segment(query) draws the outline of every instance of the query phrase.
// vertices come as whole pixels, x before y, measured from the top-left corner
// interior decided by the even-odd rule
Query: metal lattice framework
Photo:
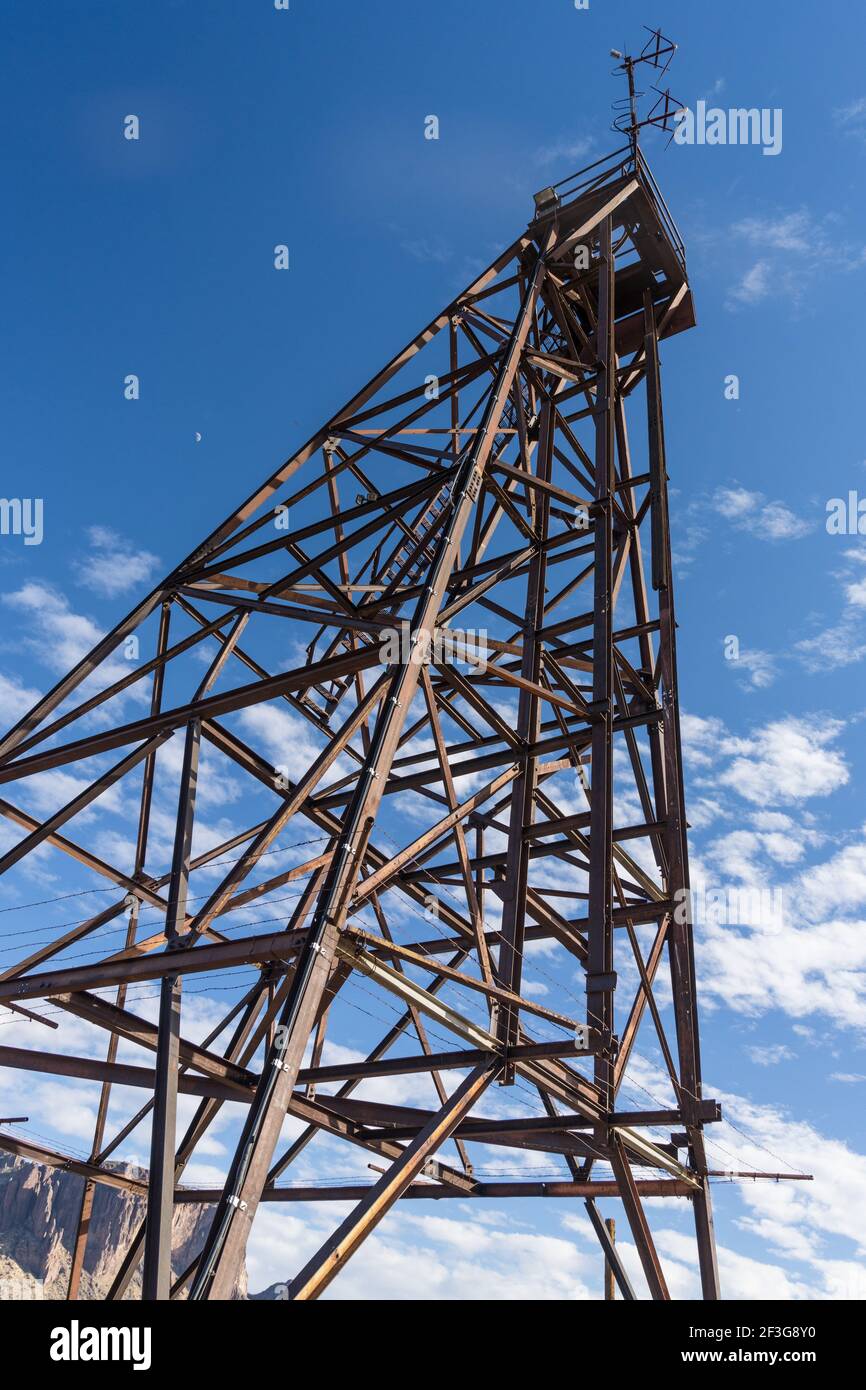
[[[683,246],[640,151],[632,147],[539,195],[529,228],[124,619],[0,742],[0,779],[9,795],[54,769],[73,767],[89,786],[45,821],[5,799],[0,810],[23,834],[0,861],[0,873],[26,871],[27,857],[50,846],[117,891],[112,902],[0,975],[0,1004],[23,1012],[42,999],[109,1035],[106,1060],[2,1047],[0,1064],[101,1081],[101,1105],[88,1163],[6,1134],[3,1147],[86,1178],[69,1293],[77,1297],[95,1183],[145,1190],[112,1166],[111,1155],[142,1118],[153,1118],[147,1216],[110,1292],[121,1297],[143,1256],[144,1297],[229,1298],[260,1201],[356,1199],[354,1209],[289,1286],[293,1299],[315,1299],[399,1198],[581,1197],[625,1298],[635,1296],[595,1200],[621,1198],[652,1297],[669,1297],[641,1198],[675,1196],[692,1202],[704,1297],[719,1297],[704,1129],[721,1111],[702,1097],[679,724],[659,342],[694,325]],[[193,834],[208,776],[223,765],[252,789],[264,814],[232,837],[193,854]],[[347,988],[355,981],[398,1012],[365,1061],[322,1064]],[[279,1179],[319,1135],[361,1148],[382,1174],[366,1186],[284,1186]],[[216,1115],[229,1101],[244,1107],[242,1132],[222,1191],[185,1188],[180,1179]],[[193,972],[232,971],[244,994],[201,1045],[184,1036],[181,988]],[[96,856],[75,819],[115,786],[138,815],[133,856],[120,866]],[[189,1200],[216,1204],[205,1251],[171,1286],[171,1208]],[[621,1108],[641,1026],[670,1078],[671,1108]],[[486,1145],[550,1156],[559,1180],[484,1182],[472,1160]],[[368,1080],[415,1073],[431,1078],[432,1109],[396,1106],[352,1094]],[[160,861],[152,826],[156,782],[171,771],[178,803],[173,852]],[[110,1087],[143,1086],[152,1096],[118,1135],[107,1136]],[[309,731],[281,766],[255,735],[266,716]],[[267,858],[286,838],[317,841],[290,869],[270,873]],[[128,994],[144,981],[160,989],[158,1026],[139,1015]],[[525,988],[537,961],[562,992],[562,1011]],[[669,1039],[656,993],[660,969],[669,971],[675,1029]],[[121,1038],[156,1055],[150,1068],[116,1061]],[[177,1094],[199,1098],[193,1122],[176,1138]],[[120,950],[98,949],[111,923],[126,928]],[[145,694],[148,708],[122,723],[123,701]],[[626,423],[630,401],[644,419],[632,445]],[[287,1115],[304,1125],[298,1138],[280,1139]],[[98,950],[78,965],[72,948],[91,940]],[[140,653],[119,676],[117,651]],[[247,908],[240,934],[223,921]]]

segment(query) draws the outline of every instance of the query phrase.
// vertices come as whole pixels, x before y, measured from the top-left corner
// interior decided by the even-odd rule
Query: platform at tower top
[[[587,243],[591,242],[600,211],[607,208],[613,220],[613,242],[616,253],[615,300],[617,353],[621,355],[638,349],[644,337],[643,309],[645,292],[649,291],[660,325],[660,337],[667,337],[694,327],[696,322],[682,239],[643,154],[626,146],[535,195],[536,213],[529,225],[529,233],[540,248],[552,218],[557,217],[559,241],[551,260],[562,267],[565,292],[580,313],[581,285],[590,286],[594,277],[592,260],[579,255],[585,226]]]

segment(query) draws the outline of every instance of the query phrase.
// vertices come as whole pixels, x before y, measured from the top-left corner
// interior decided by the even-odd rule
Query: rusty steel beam
[[[547,1198],[552,1200],[618,1198],[621,1192],[616,1181],[595,1180],[585,1182],[528,1180],[511,1182],[477,1182],[470,1192],[432,1181],[417,1181],[400,1194],[400,1200],[443,1200]],[[306,1186],[302,1185],[265,1188],[261,1200],[266,1203],[323,1202],[362,1202],[373,1190],[374,1184],[344,1184],[332,1186]],[[687,1184],[671,1179],[637,1179],[634,1184],[641,1197],[688,1198],[692,1193]],[[198,1188],[178,1188],[175,1201],[180,1204],[214,1203],[220,1195],[218,1189]]]
[[[289,1288],[289,1297],[294,1301],[316,1300],[391,1207],[420,1173],[427,1160],[456,1129],[460,1121],[483,1094],[497,1075],[499,1064],[485,1063],[470,1074],[405,1149],[400,1156],[293,1281]]]
[[[171,1239],[173,1215],[175,1137],[180,1056],[181,974],[169,973],[161,979],[153,1113],[152,1119],[148,1195],[142,1288],[145,1300],[165,1300],[169,1297],[171,1277]],[[176,959],[185,946],[180,930],[186,916],[193,828],[195,814],[201,734],[201,722],[194,718],[187,727],[178,798],[178,807],[171,879],[165,929],[168,954]]]

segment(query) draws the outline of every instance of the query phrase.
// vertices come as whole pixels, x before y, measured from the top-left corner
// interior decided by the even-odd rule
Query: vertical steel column
[[[695,1223],[702,1291],[705,1300],[714,1301],[722,1299],[715,1236],[713,1211],[709,1178],[703,1177],[700,1191],[693,1196],[692,1203]]]
[[[613,971],[612,869],[613,850],[612,831],[613,694],[612,583],[614,476],[614,410],[616,387],[614,340],[614,257],[612,249],[612,219],[608,215],[600,225],[599,240],[597,354],[598,381],[595,406],[595,495],[592,509],[594,537],[593,695],[592,704],[589,908],[587,976],[586,981],[589,1026],[612,1031],[615,978]],[[613,1108],[613,1071],[607,1054],[595,1053],[595,1079],[603,1108]]]
[[[511,800],[498,967],[498,979],[501,986],[519,995],[521,986],[530,846],[524,832],[534,819],[537,784],[537,758],[525,753],[521,757],[521,771],[515,782]],[[544,626],[546,552],[539,546],[530,559],[522,640],[521,676],[538,687],[541,671],[541,644],[536,633]],[[539,736],[540,700],[533,690],[521,689],[518,702],[517,733],[524,747],[535,743]],[[549,482],[554,439],[554,411],[551,399],[544,399],[540,413],[538,475],[542,481]],[[519,1013],[512,1005],[502,1004],[498,1012],[497,1036],[506,1049],[515,1045],[519,1036]],[[536,506],[536,533],[541,541],[548,537],[549,494],[542,491]],[[514,1066],[508,1062],[501,1079],[510,1085],[514,1079]]]
[[[181,999],[181,975],[168,975],[161,982],[146,1226],[145,1231],[142,1297],[146,1300],[166,1300],[170,1297],[171,1275],[171,1244],[175,1175],[175,1154]],[[167,951],[182,949],[181,925],[185,922],[202,722],[194,718],[187,727],[179,795],[178,810],[166,922]]]
[[[606,1267],[612,1272],[624,1300],[633,1302],[636,1296],[613,1239],[612,1232],[608,1230],[608,1223],[601,1217],[594,1198],[587,1198],[584,1204],[604,1252]],[[611,1220],[610,1227],[615,1224]]]
[[[690,886],[677,677],[676,633],[668,519],[667,480],[657,327],[651,299],[647,293],[644,304],[649,462],[652,515],[652,579],[659,596],[659,659],[662,686],[666,821],[665,840],[668,868],[667,892],[675,905],[668,936],[668,943],[679,1062],[680,1090],[679,1101],[697,1170],[705,1175],[707,1165],[697,1107],[702,1094]],[[703,1296],[710,1301],[721,1297],[713,1228],[712,1203],[707,1180],[693,1199]]]
[[[615,1294],[616,1284],[613,1265],[607,1256],[605,1260],[604,1296],[606,1301],[615,1301]],[[613,1218],[608,1218],[605,1224],[611,1247],[615,1245],[615,1222]]]
[[[268,986],[260,980],[259,988],[243,1007],[242,1015],[225,1050],[226,1061],[246,1064],[255,1051],[258,1041],[248,1042],[249,1035],[262,1008],[262,1000]],[[176,1152],[175,1159],[175,1186],[179,1181],[196,1145],[207,1129],[224,1102],[210,1098],[200,1103]],[[106,1295],[106,1301],[119,1301],[123,1298],[141,1258],[146,1224],[146,1218],[131,1238],[118,1270]],[[212,1033],[205,1046],[217,1035]]]

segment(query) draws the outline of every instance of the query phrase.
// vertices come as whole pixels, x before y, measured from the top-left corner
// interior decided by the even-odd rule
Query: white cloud
[[[221,806],[237,801],[245,788],[238,778],[232,775],[236,765],[206,740],[202,740],[199,761],[199,773],[197,783],[197,802],[203,806]],[[165,797],[173,820],[176,813],[177,790],[183,763],[185,737],[178,731],[160,747],[156,760],[155,786],[158,793]]]
[[[760,500],[760,494],[751,492],[744,488],[737,486],[719,488],[714,495],[713,501],[716,509],[719,513],[729,519],[739,519],[750,515]]]
[[[753,1063],[765,1067],[777,1066],[781,1062],[794,1059],[796,1055],[791,1048],[784,1044],[749,1045],[746,1050]]]
[[[742,220],[734,225],[733,231],[753,243],[781,250],[808,253],[815,250],[817,238],[813,222],[804,209],[772,218],[753,217]]]
[[[90,618],[73,610],[66,596],[58,589],[42,581],[34,580],[23,584],[18,590],[2,595],[2,601],[19,614],[21,619],[21,643],[43,665],[56,673],[65,674],[82,660],[104,635],[104,631]],[[79,686],[75,698],[80,698],[93,693],[94,688],[102,688],[129,675],[131,664],[111,656],[99,665],[88,679]],[[128,697],[135,699],[144,698],[143,692],[133,687]]]
[[[795,645],[794,651],[809,674],[821,674],[856,663],[866,655],[866,635],[863,631],[861,621],[857,615],[850,611],[843,615],[840,621],[824,629],[812,637],[799,640]]]
[[[802,537],[811,529],[808,522],[798,517],[783,503],[777,501],[768,503],[761,509],[755,534],[764,534],[771,540],[794,539]]]
[[[73,612],[67,599],[59,590],[39,581],[29,581],[16,591],[3,595],[3,601],[22,614],[29,633],[26,644],[52,669],[66,672],[81,660],[103,635],[99,628],[88,617]]]
[[[866,549],[847,549],[843,556],[844,564],[835,576],[840,583],[844,601],[839,619],[811,637],[802,639],[795,644],[795,652],[807,671],[813,674],[841,668],[859,661],[866,653],[866,624],[863,619],[866,606],[866,581],[863,577],[863,566],[866,561]]]
[[[695,830],[704,829],[725,815],[725,810],[719,801],[711,797],[691,795],[688,802],[688,817],[689,827]]]
[[[768,502],[760,492],[750,491],[738,485],[718,488],[711,499],[711,506],[738,529],[744,530],[759,538],[772,541],[798,539],[807,534],[811,528],[810,523],[799,517],[783,502],[776,500]]]
[[[729,659],[730,668],[746,687],[752,689],[764,689],[773,684],[778,674],[778,659],[772,654],[759,649],[741,649],[737,657]]]
[[[837,744],[844,725],[839,720],[782,718],[751,729],[747,738],[734,738],[720,720],[687,715],[682,719],[685,762],[697,787],[726,788],[755,808],[744,825],[741,811],[733,813],[739,824],[692,849],[692,873],[699,944],[697,958],[702,995],[710,1005],[756,1017],[776,1010],[798,1020],[823,1014],[838,1028],[866,1028],[866,930],[861,919],[866,908],[866,828],[837,848],[827,861],[805,865],[807,850],[820,846],[827,838],[803,803],[813,798],[825,798],[849,783],[849,767]],[[798,807],[796,817],[781,807]],[[783,872],[796,867],[793,878]]]
[[[684,710],[681,714],[681,731],[687,767],[702,769],[712,767],[718,756],[730,755],[741,746],[741,742],[731,739],[722,720],[715,717],[705,717],[696,715]]]
[[[401,241],[400,246],[403,251],[417,261],[425,263],[443,264],[451,259],[452,252],[442,241],[433,241],[428,238],[414,238]]]
[[[18,721],[36,703],[41,693],[25,686],[15,677],[8,677],[0,672],[0,724],[4,729]]]
[[[536,159],[539,164],[544,165],[572,162],[584,159],[591,152],[594,142],[591,137],[575,139],[562,139],[538,150],[536,154]]]
[[[861,244],[844,240],[840,234],[837,215],[829,214],[819,220],[805,208],[765,216],[753,216],[734,223],[728,230],[728,236],[750,248],[759,247],[761,258],[742,273],[740,279],[727,293],[726,308],[736,309],[762,302],[770,296],[777,296],[796,306],[802,298],[806,288],[819,273],[856,270],[866,264],[866,248]]]
[[[768,262],[763,260],[757,262],[744,273],[738,283],[728,293],[727,301],[729,305],[745,304],[750,305],[765,299],[770,292],[770,267]]]
[[[556,1235],[526,1232],[509,1212],[495,1211],[486,1205],[454,1201],[444,1208],[405,1203],[392,1210],[326,1291],[325,1299],[391,1301],[396,1300],[467,1301],[490,1300],[586,1300],[598,1295],[599,1256],[596,1249]],[[260,1208],[248,1248],[249,1283],[253,1291],[288,1280],[309,1258],[349,1209],[330,1202],[325,1209],[298,1205],[284,1212],[267,1205]]]
[[[324,740],[316,737],[309,724],[289,710],[268,704],[250,707],[241,713],[240,722],[245,731],[245,736],[253,738],[257,749],[292,782],[299,780],[318,757],[324,745]],[[357,770],[357,765],[342,755],[324,776],[320,786],[323,787]]]
[[[764,1171],[799,1171],[813,1174],[812,1182],[744,1183],[739,1191],[750,1214],[741,1221],[744,1229],[761,1230],[761,1223],[773,1222],[774,1230],[769,1243],[785,1251],[800,1232],[809,1244],[798,1252],[818,1268],[827,1260],[826,1239],[834,1236],[854,1246],[852,1254],[861,1260],[866,1247],[866,1233],[850,1215],[863,1211],[866,1200],[866,1157],[850,1148],[846,1141],[819,1133],[809,1121],[794,1118],[779,1107],[759,1104],[741,1096],[721,1093],[723,1115],[728,1114],[738,1128],[725,1121],[710,1134],[729,1147],[744,1166]]]
[[[849,772],[841,753],[831,747],[844,727],[841,721],[830,719],[811,722],[791,717],[772,721],[754,732],[753,737],[742,741],[738,753],[716,779],[730,787],[747,800],[764,807],[794,803],[818,796],[826,796],[848,783]]]
[[[700,996],[753,1018],[776,1011],[801,1020],[824,1014],[836,1028],[866,1028],[866,924],[862,921],[847,921],[836,918],[819,924],[798,925],[786,920],[781,927],[773,924],[743,928],[709,923],[700,930],[697,954]]]
[[[802,915],[812,920],[818,920],[825,916],[854,911],[866,906],[866,826],[858,839],[839,850],[825,863],[812,866],[802,874],[796,888],[798,907]]]
[[[845,135],[861,140],[866,140],[866,96],[852,100],[834,111],[833,115],[835,122]]]
[[[106,597],[113,597],[145,584],[159,563],[158,557],[146,550],[136,550],[128,540],[109,528],[93,525],[87,532],[91,549],[89,553],[75,563],[74,569],[79,583]]]

